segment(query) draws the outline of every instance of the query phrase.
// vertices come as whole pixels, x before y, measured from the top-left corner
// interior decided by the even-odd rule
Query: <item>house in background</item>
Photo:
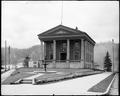
[[[28,67],[37,68],[43,68],[42,62],[41,64],[40,61],[34,61],[31,59],[30,59]]]

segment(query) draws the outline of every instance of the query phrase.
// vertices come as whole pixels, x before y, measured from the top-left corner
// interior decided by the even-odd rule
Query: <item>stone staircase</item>
[[[13,83],[16,84],[33,84],[33,80],[31,79],[20,79],[15,82]]]
[[[22,79],[20,83],[23,84],[32,84],[32,79]]]

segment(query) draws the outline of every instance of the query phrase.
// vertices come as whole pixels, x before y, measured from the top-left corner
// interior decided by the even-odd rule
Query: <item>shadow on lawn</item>
[[[48,71],[57,71],[52,73],[50,72],[44,72],[44,69],[36,68],[20,68],[18,69],[11,74],[12,75],[8,77],[2,84],[14,84],[16,81],[21,79],[21,80],[27,77],[38,74],[39,73],[45,73],[45,74],[36,78],[35,79],[35,84],[44,84],[53,83],[65,80],[68,80],[81,77],[86,76],[92,75],[96,74],[103,73],[103,71],[95,71],[87,69],[82,70],[84,69],[48,69]],[[32,72],[34,71],[38,72],[35,74],[28,74],[28,72]],[[57,74],[58,72],[62,72],[62,74]],[[41,71],[43,72],[40,72]],[[31,83],[32,85],[32,82]]]

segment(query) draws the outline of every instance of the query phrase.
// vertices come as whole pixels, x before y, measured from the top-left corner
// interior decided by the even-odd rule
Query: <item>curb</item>
[[[97,95],[108,95],[109,92],[112,84],[113,84],[113,82],[116,76],[116,72],[113,78],[108,87],[106,90],[106,92],[102,93],[100,93],[96,92]],[[113,72],[112,74],[114,74]]]
[[[114,79],[115,81],[116,74],[115,72],[115,75],[108,87],[106,91],[106,92],[103,93],[103,95],[107,95],[108,94],[112,84],[113,84]],[[114,73],[113,72],[113,74],[114,74]]]

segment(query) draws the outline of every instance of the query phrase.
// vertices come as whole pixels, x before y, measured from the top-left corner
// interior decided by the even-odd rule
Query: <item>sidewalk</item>
[[[54,95],[52,94],[59,95],[100,95],[103,93],[93,92],[88,92],[88,89],[97,84],[101,81],[103,80],[107,77],[113,73],[109,72],[104,72],[106,73],[99,74],[88,76],[83,77],[70,80],[68,80],[60,82],[47,84],[41,85],[36,85],[26,84],[10,85],[2,85],[1,89],[2,95]]]
[[[6,72],[1,74],[1,82],[2,82],[8,77],[16,70],[14,69],[12,69]]]
[[[119,76],[117,72],[116,75],[115,80],[114,80],[110,90],[109,95],[119,95],[119,91],[118,86],[119,86],[118,81],[119,83]]]

